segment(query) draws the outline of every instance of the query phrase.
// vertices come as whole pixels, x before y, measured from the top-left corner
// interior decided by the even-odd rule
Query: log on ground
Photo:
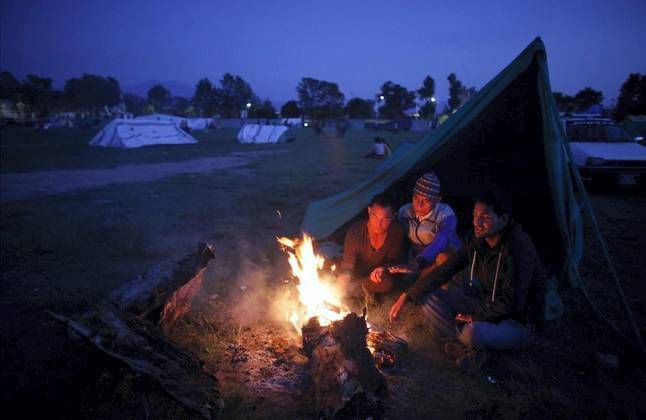
[[[192,410],[206,418],[210,418],[221,409],[223,405],[219,393],[216,378],[203,369],[202,365],[188,352],[179,348],[165,338],[157,327],[148,320],[138,318],[130,314],[118,313],[105,305],[85,314],[80,322],[67,317],[49,312],[52,317],[64,323],[72,330],[105,355],[123,363],[136,373],[144,376],[156,383],[173,398]]]
[[[199,243],[196,251],[176,261],[165,262],[157,265],[148,270],[144,275],[124,284],[111,293],[108,300],[123,312],[127,312],[140,317],[145,317],[155,323],[159,321],[160,313],[163,307],[173,293],[186,284],[215,257],[215,247],[209,244]]]

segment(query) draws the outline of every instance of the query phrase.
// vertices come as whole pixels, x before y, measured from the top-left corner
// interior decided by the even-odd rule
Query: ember
[[[376,366],[383,369],[395,368],[403,355],[408,351],[408,345],[406,341],[388,332],[383,332],[369,331],[367,337],[367,344],[374,358]]]

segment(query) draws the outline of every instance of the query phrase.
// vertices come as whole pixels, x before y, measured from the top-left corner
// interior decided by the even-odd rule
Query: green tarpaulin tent
[[[576,284],[576,277],[570,270],[581,258],[583,241],[581,209],[576,199],[577,190],[568,154],[568,147],[551,90],[545,49],[542,40],[538,37],[522,53],[443,124],[414,145],[407,145],[376,169],[372,176],[346,191],[310,204],[301,228],[318,239],[332,235],[362,213],[373,196],[384,191],[409,194],[417,176],[432,168],[438,173],[442,182],[442,193],[451,204],[467,203],[472,195],[482,190],[494,188],[506,192],[512,199],[514,217],[520,221],[542,252],[542,258],[557,278],[567,277],[572,284]],[[471,208],[465,208],[457,216],[468,226]]]
[[[556,289],[561,280],[566,280],[573,286],[580,286],[591,305],[621,335],[626,337],[614,323],[605,318],[591,300],[577,269],[583,250],[583,208],[586,213],[601,247],[632,330],[642,351],[646,351],[615,272],[579,175],[572,159],[570,150],[551,91],[545,46],[537,37],[524,51],[444,123],[417,143],[402,146],[367,179],[344,192],[309,204],[301,229],[318,239],[338,236],[348,224],[361,215],[373,196],[386,191],[400,198],[401,202],[409,200],[413,185],[418,176],[431,169],[439,174],[442,184],[442,194],[454,207],[464,230],[469,228],[472,203],[469,197],[486,189],[498,189],[512,198],[514,218],[522,224],[535,243],[544,263],[551,274],[548,290],[546,314],[548,318],[558,317],[561,308]]]

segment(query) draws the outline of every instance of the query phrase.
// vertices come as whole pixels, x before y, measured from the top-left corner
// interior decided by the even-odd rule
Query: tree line
[[[9,72],[3,70],[0,74],[0,99],[9,99],[17,103],[21,103],[40,116],[63,111],[81,111],[96,114],[106,107],[113,107],[124,103],[126,111],[137,115],[158,112],[186,116],[209,116],[218,115],[224,118],[238,118],[244,110],[249,118],[275,118],[277,112],[269,99],[260,100],[249,83],[239,76],[227,73],[215,84],[205,77],[197,81],[192,97],[173,96],[167,88],[159,84],[151,87],[144,98],[131,93],[124,93],[116,79],[86,73],[79,77],[66,80],[62,90],[53,90],[52,79],[31,74],[20,82]],[[404,118],[408,109],[416,108],[420,118],[432,118],[438,114],[435,81],[430,75],[424,78],[419,89],[411,90],[390,80],[383,83],[374,98],[363,98],[355,97],[347,100],[337,83],[305,77],[298,84],[296,89],[297,99],[286,102],[280,110],[280,115],[286,118],[306,116],[318,119],[345,117],[367,119],[376,117],[389,119]],[[613,115],[619,120],[630,114],[646,114],[646,74],[631,73],[622,85]],[[581,112],[596,104],[602,104],[603,93],[586,86],[573,96],[554,91],[554,101],[561,112]],[[476,89],[463,84],[452,72],[447,78],[449,85],[447,103],[440,113],[452,113],[476,93]]]

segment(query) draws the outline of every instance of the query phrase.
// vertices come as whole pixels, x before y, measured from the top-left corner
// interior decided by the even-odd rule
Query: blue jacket
[[[456,232],[457,224],[457,219],[453,211],[450,206],[444,203],[440,202],[425,216],[420,219],[416,217],[413,209],[410,203],[401,207],[398,214],[398,219],[403,223],[405,232],[410,240],[413,251],[413,256],[418,259],[422,266],[431,265],[439,253],[447,250],[455,252],[460,248],[461,242]]]

